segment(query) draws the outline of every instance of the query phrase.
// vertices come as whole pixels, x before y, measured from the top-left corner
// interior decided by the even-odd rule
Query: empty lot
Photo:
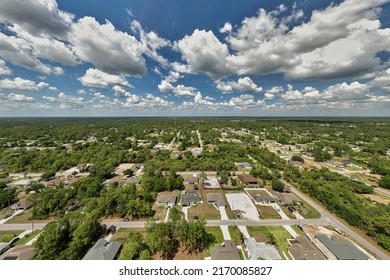
[[[225,195],[227,199],[232,211],[238,210],[243,212],[243,217],[250,220],[259,220],[259,214],[256,207],[254,205],[249,197],[244,193],[227,193]]]

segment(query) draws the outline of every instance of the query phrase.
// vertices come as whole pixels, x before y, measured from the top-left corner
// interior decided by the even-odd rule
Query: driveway
[[[259,214],[257,209],[248,196],[244,193],[232,193],[230,194],[225,194],[225,195],[232,210],[233,211],[238,210],[243,212],[243,214],[244,218],[251,220],[259,220]]]
[[[221,229],[223,234],[224,240],[231,240],[231,238],[230,234],[228,230],[228,226],[220,226]]]
[[[9,217],[5,219],[0,220],[0,224],[2,224],[6,223],[6,222],[19,214],[23,213],[25,211],[23,210],[19,210],[17,211],[16,211]]]
[[[226,207],[224,206],[220,206],[219,209],[221,216],[221,220],[229,220],[229,219],[226,212]]]
[[[182,207],[182,211],[184,214],[185,219],[188,221],[188,207]]]

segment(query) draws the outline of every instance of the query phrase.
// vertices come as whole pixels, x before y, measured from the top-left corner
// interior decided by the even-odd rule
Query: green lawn
[[[215,237],[215,244],[219,244],[223,242],[224,240],[224,239],[221,228],[217,226],[213,227],[205,227],[206,231],[211,234]]]
[[[117,241],[123,243],[125,242],[128,237],[130,232],[138,232],[142,234],[143,235],[145,234],[146,230],[145,228],[119,228],[109,241]]]
[[[263,219],[281,219],[281,218],[279,214],[272,206],[256,205],[256,208],[259,210],[260,214],[260,218]]]
[[[47,223],[51,221],[52,220],[31,220],[32,214],[32,210],[30,209],[14,217],[6,222],[6,224],[11,224],[28,223],[32,223],[30,222],[39,223]]]
[[[304,201],[302,201],[302,205],[299,206],[298,209],[300,213],[304,218],[309,219],[313,219],[320,218],[321,216],[321,214],[319,212],[306,202]]]
[[[241,232],[238,228],[237,226],[228,226],[228,228],[230,235],[232,238],[236,243],[238,245],[242,243],[242,236]]]
[[[26,235],[26,236],[19,240],[14,244],[15,246],[18,245],[24,245],[39,234],[41,233],[41,230],[35,230],[34,232]]]
[[[390,200],[390,197],[381,193],[375,192],[375,190],[373,194],[384,200]]]
[[[22,233],[24,231],[0,231],[0,243],[7,243],[9,242],[15,237]]]
[[[287,256],[288,254],[287,249],[289,245],[287,241],[287,239],[291,239],[292,238],[290,234],[281,226],[277,226],[259,227],[248,226],[247,229],[251,237],[253,237],[259,242],[265,242],[270,243],[271,241],[269,237],[270,233],[274,236],[275,240],[275,245],[280,253],[283,259],[285,257],[284,256],[282,252],[285,252]]]

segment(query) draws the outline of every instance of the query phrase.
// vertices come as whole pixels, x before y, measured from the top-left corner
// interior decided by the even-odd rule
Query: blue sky
[[[72,0],[0,0],[0,117],[23,116],[390,116],[390,0],[303,1],[207,0],[194,1],[172,0],[113,1],[93,0],[76,1]]]

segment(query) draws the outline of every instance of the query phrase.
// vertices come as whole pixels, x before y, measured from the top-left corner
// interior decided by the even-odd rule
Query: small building
[[[274,203],[276,202],[275,198],[271,195],[267,195],[255,194],[257,195],[253,195],[253,199],[257,202],[255,203],[264,204],[269,204]]]
[[[274,192],[274,194],[279,200],[282,204],[283,205],[289,205],[296,204],[301,202],[300,199],[293,194],[292,193],[288,193]]]
[[[184,178],[184,183],[192,185],[198,184],[198,178],[195,176],[192,176]]]
[[[180,205],[183,207],[189,207],[193,205],[198,203],[202,203],[201,197],[197,191],[186,191],[186,193],[182,194]]]
[[[339,260],[367,260],[370,258],[356,247],[353,243],[348,240],[341,240],[334,237],[328,238],[330,237],[325,234],[320,234],[315,237]]]
[[[156,201],[157,204],[166,206],[168,208],[175,206],[177,201],[177,196],[172,194],[165,194],[159,193],[157,198]]]
[[[238,168],[250,170],[252,169],[252,165],[247,162],[235,162],[235,165],[239,167]]]
[[[288,249],[288,250],[292,257],[296,260],[325,260],[327,259],[321,251],[311,242],[307,236],[298,236]]]
[[[204,180],[203,185],[204,188],[209,189],[216,189],[220,188],[220,185],[218,181],[217,177],[208,177],[208,178]]]
[[[280,260],[282,259],[274,245],[263,243],[265,242],[258,242],[253,238],[248,238],[244,240],[244,242],[248,255],[251,260],[256,260],[260,259],[267,260]]]
[[[122,244],[118,242],[114,242],[108,243],[107,242],[104,238],[98,240],[95,244],[87,253],[84,257],[83,260],[114,260],[118,255],[122,246]]]
[[[360,168],[362,168],[362,166],[358,164],[354,163],[350,161],[345,160],[340,162],[345,166]]]
[[[226,206],[226,204],[223,198],[223,197],[222,193],[207,193],[207,203],[211,204],[215,204],[218,207],[222,206]]]
[[[23,187],[31,185],[31,184],[39,182],[42,179],[38,178],[33,178],[35,179],[25,179],[15,182],[10,185],[12,187]]]
[[[226,240],[221,244],[217,245],[213,248],[211,250],[211,259],[214,260],[241,260],[237,247],[236,243],[232,240]]]
[[[125,183],[130,184],[136,184],[136,185],[140,183],[141,182],[139,178],[135,176],[134,176],[127,178],[125,181]]]
[[[254,177],[251,175],[237,175],[238,178],[242,185],[249,186],[258,186],[258,180]]]
[[[1,256],[0,255],[0,260],[31,260],[35,255],[34,247],[30,245],[19,245],[17,246],[16,246],[7,251],[6,253]]]
[[[31,204],[26,200],[28,199],[21,199],[21,200],[14,204],[10,206],[10,209],[12,209],[16,211],[21,210],[26,210],[30,208],[31,206]]]

